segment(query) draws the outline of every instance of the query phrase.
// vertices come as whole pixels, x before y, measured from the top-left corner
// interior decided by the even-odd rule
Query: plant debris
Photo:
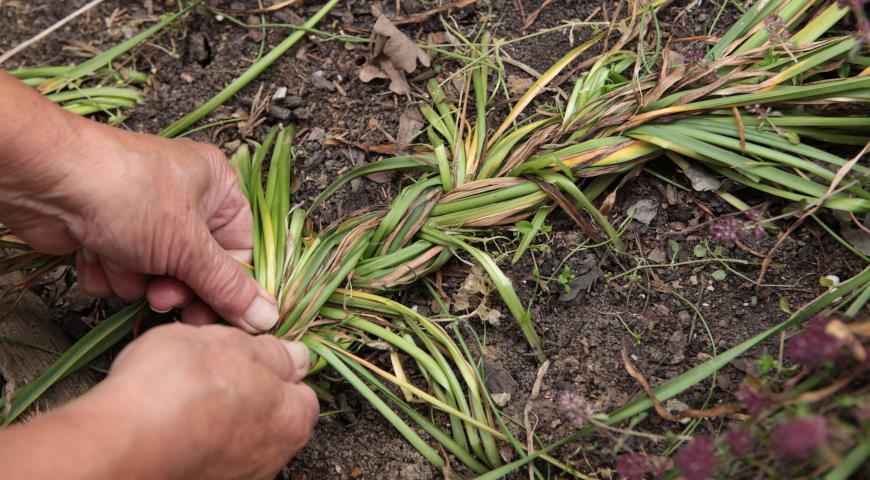
[[[418,62],[427,68],[431,63],[430,56],[402,32],[385,16],[381,15],[376,22],[371,35],[372,45],[366,64],[361,68],[359,75],[360,80],[367,83],[375,79],[390,79],[389,89],[394,93],[404,95],[410,94],[410,88],[406,75],[415,71]]]

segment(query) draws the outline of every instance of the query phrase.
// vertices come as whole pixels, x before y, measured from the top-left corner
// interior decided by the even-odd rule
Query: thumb
[[[227,250],[223,250],[204,224],[196,232],[189,243],[189,251],[180,256],[175,274],[176,278],[187,284],[202,300],[210,306],[225,320],[249,332],[254,333],[266,331],[274,327],[278,320],[278,313],[275,300],[256,281]]]

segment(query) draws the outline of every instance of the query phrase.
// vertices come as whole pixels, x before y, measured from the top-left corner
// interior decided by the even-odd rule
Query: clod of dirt
[[[402,32],[385,16],[381,15],[374,25],[371,38],[373,46],[366,64],[362,67],[359,73],[360,80],[367,83],[375,79],[390,79],[390,91],[399,94],[410,94],[410,88],[405,74],[415,72],[418,60],[423,66],[428,67],[431,63],[430,57]]]
[[[263,37],[263,30],[256,28],[251,28],[247,33],[248,37],[254,42],[260,42]],[[255,15],[251,15],[247,17],[246,22],[250,25],[260,25],[260,17]]]
[[[268,111],[271,116],[281,120],[287,120],[291,117],[293,113],[290,109],[276,105],[269,105]]]
[[[323,70],[316,70],[311,76],[312,84],[317,88],[321,90],[331,91],[335,91],[335,85],[330,81],[326,79]]]
[[[304,103],[302,97],[294,95],[288,95],[281,100],[282,106],[289,108],[294,109],[301,107]]]
[[[649,199],[641,199],[627,209],[627,213],[633,217],[633,219],[645,225],[649,225],[656,216],[658,212],[659,204],[655,200]]]

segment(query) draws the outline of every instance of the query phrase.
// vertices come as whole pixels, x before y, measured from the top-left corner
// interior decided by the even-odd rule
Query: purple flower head
[[[771,44],[779,44],[789,37],[784,20],[778,16],[772,15],[766,17],[764,21],[765,29],[767,30]]]
[[[727,245],[731,245],[746,234],[746,226],[742,221],[734,217],[726,217],[719,220],[712,225],[710,229],[710,233],[712,240],[716,243]]]
[[[778,457],[786,459],[804,459],[812,454],[826,443],[827,435],[826,418],[818,416],[804,418],[793,418],[779,425],[771,434],[771,444],[773,451]]]
[[[864,18],[857,21],[857,29],[855,37],[859,42],[865,44],[870,43],[870,19]]]
[[[838,7],[843,8],[851,8],[854,12],[858,12],[863,10],[868,0],[838,0]]]
[[[705,54],[700,48],[694,47],[687,47],[682,53],[685,65],[689,68],[702,64],[704,59]]]
[[[686,480],[706,480],[711,479],[720,461],[715,456],[715,447],[712,439],[704,436],[696,436],[689,443],[681,447],[674,458],[674,463],[683,475]]]
[[[668,467],[666,461],[658,457],[635,452],[622,454],[618,459],[616,469],[618,474],[622,477],[629,480],[643,480],[649,477],[655,478],[663,476]]]
[[[821,315],[817,315],[808,321],[805,329],[788,340],[785,347],[786,353],[790,360],[796,363],[802,364],[810,368],[815,368],[827,361],[837,361],[845,358],[843,349],[845,345],[842,340],[830,335],[825,331],[830,319]]]
[[[556,403],[557,409],[567,418],[571,425],[577,428],[582,427],[587,420],[594,412],[584,396],[573,390],[565,390],[559,394]]]
[[[754,389],[748,384],[744,382],[740,386],[736,394],[737,399],[744,404],[748,412],[753,415],[756,415],[765,409],[768,405],[768,398]]]
[[[743,226],[750,230],[753,237],[757,239],[763,238],[766,234],[764,227],[762,223],[760,214],[756,211],[752,210],[745,211],[745,215],[750,222],[754,222],[754,225],[748,223]]]
[[[765,115],[769,112],[769,107],[766,107],[760,104],[753,104],[751,105],[746,105],[744,108],[750,113],[757,116],[761,117]]]
[[[752,229],[752,234],[753,238],[757,239],[761,239],[765,237],[766,233],[766,232],[762,223],[758,221]]]
[[[729,448],[731,452],[735,457],[739,457],[751,451],[755,444],[755,440],[745,427],[737,425],[729,429],[724,436],[724,441]]]

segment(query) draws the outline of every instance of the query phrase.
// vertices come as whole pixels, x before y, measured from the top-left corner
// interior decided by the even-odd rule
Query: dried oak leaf
[[[374,25],[371,38],[372,46],[368,60],[359,73],[360,80],[367,83],[374,79],[390,79],[390,90],[398,94],[407,94],[411,92],[405,74],[414,72],[418,61],[427,68],[431,63],[430,57],[402,32],[385,16],[381,15]]]
[[[412,107],[406,109],[401,115],[399,119],[398,131],[395,138],[398,150],[403,151],[408,147],[419,134],[424,126],[424,119],[418,109]]]

